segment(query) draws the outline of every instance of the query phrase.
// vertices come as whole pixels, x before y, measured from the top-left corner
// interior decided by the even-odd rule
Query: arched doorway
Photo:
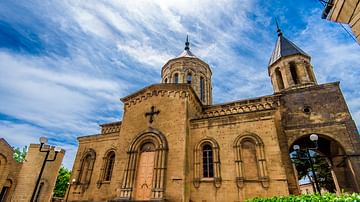
[[[343,147],[339,142],[328,136],[321,134],[314,134],[319,138],[315,141],[310,139],[311,133],[300,137],[292,143],[289,149],[290,158],[294,164],[295,173],[297,173],[300,190],[301,190],[303,184],[307,183],[310,184],[307,188],[311,189],[310,193],[317,191],[321,188],[321,191],[338,192],[344,191],[348,192],[352,192],[356,191],[357,183],[352,171],[352,166]]]
[[[154,166],[155,149],[155,145],[151,142],[147,142],[142,145],[140,151],[138,167],[136,176],[135,187],[135,199],[140,200],[149,200],[151,197],[151,192],[153,176]]]
[[[128,150],[128,157],[126,166],[124,173],[120,191],[120,198],[123,200],[156,200],[164,198],[165,186],[164,188],[168,146],[166,138],[161,132],[152,128],[150,128],[136,136],[130,144]]]

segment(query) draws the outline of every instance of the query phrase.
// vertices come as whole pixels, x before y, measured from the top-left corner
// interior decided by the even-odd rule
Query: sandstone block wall
[[[38,176],[39,176],[42,165],[45,158],[45,153],[39,153],[40,144],[30,144],[26,158],[23,163],[22,167],[18,176],[18,182],[13,196],[11,201],[21,202],[22,201],[26,202],[30,200],[33,193]],[[40,183],[44,183],[44,184],[40,191],[39,200],[42,201],[50,201],[52,196],[53,190],[61,163],[63,159],[65,152],[63,149],[62,151],[58,153],[56,160],[51,162],[47,162],[42,175]],[[48,159],[53,159],[54,155],[54,148],[47,146],[43,149],[50,149],[51,151]]]

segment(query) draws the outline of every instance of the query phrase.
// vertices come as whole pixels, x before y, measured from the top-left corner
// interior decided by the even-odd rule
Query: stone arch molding
[[[203,139],[195,146],[194,155],[194,178],[193,183],[196,188],[198,188],[199,187],[202,180],[202,149],[203,145],[207,144],[211,145],[213,152],[214,175],[213,179],[215,188],[219,188],[221,185],[221,179],[220,160],[219,149],[219,145],[215,139],[210,137],[208,137]]]
[[[128,148],[127,155],[127,163],[124,172],[120,192],[120,198],[128,200],[132,199],[134,189],[135,181],[136,174],[138,166],[138,160],[140,156],[140,150],[142,145],[150,142],[155,145],[155,157],[153,175],[151,194],[151,199],[164,199],[165,183],[165,173],[167,161],[168,145],[165,135],[158,130],[150,128],[140,133],[140,134],[135,137],[131,143]]]
[[[97,182],[97,188],[100,188],[104,181],[105,175],[107,173],[105,173],[107,169],[106,169],[107,167],[109,155],[113,152],[115,156],[115,163],[116,161],[117,155],[117,151],[116,147],[112,146],[111,148],[107,149],[105,153],[102,158],[102,164],[100,173],[99,178]],[[114,165],[113,166],[114,168]]]
[[[94,170],[94,165],[96,157],[96,153],[94,149],[90,148],[86,150],[85,151],[81,158],[80,163],[81,161],[78,171],[77,179],[75,185],[75,189],[79,184],[82,188],[82,192],[83,191],[88,188],[88,187],[90,184],[92,174],[93,168]]]
[[[268,175],[266,162],[264,148],[264,144],[260,137],[256,134],[247,132],[247,133],[240,135],[235,139],[233,147],[234,149],[235,156],[236,174],[236,179],[237,187],[239,188],[243,188],[244,184],[244,183],[251,182],[261,182],[261,183],[264,188],[268,188],[269,186],[269,177]],[[246,179],[245,175],[244,170],[243,147],[242,144],[245,141],[249,141],[255,145],[255,149],[256,153],[255,152],[257,171],[257,179]]]
[[[6,178],[7,174],[7,171],[6,173],[8,165],[6,156],[0,153],[0,172],[3,176],[3,178]],[[1,178],[1,174],[0,176],[0,180],[2,180]]]

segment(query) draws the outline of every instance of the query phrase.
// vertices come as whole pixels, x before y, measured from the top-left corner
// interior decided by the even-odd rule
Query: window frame
[[[215,139],[213,138],[205,138],[200,141],[195,147],[194,152],[194,173],[193,184],[195,188],[199,188],[200,184],[204,182],[204,183],[208,183],[209,182],[213,183],[216,188],[220,188],[222,179],[221,177],[220,162],[220,157],[219,146]],[[208,146],[211,147],[212,153],[212,161],[213,175],[208,177],[209,176],[204,176],[203,155],[204,154],[203,150],[204,146]]]
[[[109,151],[106,157],[105,167],[104,171],[103,180],[105,182],[110,182],[112,177],[112,174],[116,159],[116,156],[115,151]]]
[[[202,147],[202,177],[205,178],[213,178],[214,176],[214,165],[213,150],[211,145],[207,143],[204,143]]]

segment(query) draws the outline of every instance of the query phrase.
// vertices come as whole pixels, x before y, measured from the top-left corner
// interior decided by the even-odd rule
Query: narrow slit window
[[[193,74],[189,73],[187,75],[187,83],[190,84],[192,83],[192,75]]]
[[[200,77],[200,98],[203,102],[205,100],[205,96],[204,89],[205,85],[204,78],[202,77]]]
[[[179,77],[178,73],[175,73],[174,76],[174,83],[179,83]]]

